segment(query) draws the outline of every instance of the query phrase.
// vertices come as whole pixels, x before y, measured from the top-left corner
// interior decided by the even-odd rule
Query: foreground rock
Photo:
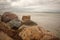
[[[14,40],[22,40],[22,38],[17,34],[20,33],[16,30],[17,31],[7,28],[10,27],[6,24],[2,22],[0,22],[0,33],[2,31],[3,32],[13,39]]]
[[[55,36],[54,33],[49,32],[41,27],[37,26],[28,26],[24,25],[18,29],[20,30],[19,36],[21,36],[23,40],[60,40],[60,39]]]

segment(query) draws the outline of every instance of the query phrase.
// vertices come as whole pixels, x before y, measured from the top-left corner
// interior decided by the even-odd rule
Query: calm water
[[[31,15],[31,20],[36,21],[34,22],[38,23],[38,25],[46,29],[47,30],[48,30],[55,33],[60,39],[60,14],[58,13],[18,13],[16,14],[20,17],[18,18],[21,19],[23,15]]]

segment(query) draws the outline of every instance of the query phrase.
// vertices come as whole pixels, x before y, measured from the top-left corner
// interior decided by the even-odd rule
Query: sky
[[[0,9],[1,13],[3,11],[9,11],[22,12],[60,12],[60,0],[0,0]]]

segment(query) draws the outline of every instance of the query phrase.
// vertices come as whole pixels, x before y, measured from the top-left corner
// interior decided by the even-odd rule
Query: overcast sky
[[[0,0],[0,11],[10,11],[23,12],[60,12],[60,0]]]

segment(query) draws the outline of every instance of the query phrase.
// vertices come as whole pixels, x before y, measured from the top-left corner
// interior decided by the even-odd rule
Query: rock
[[[38,24],[34,22],[30,20],[30,21],[23,22],[22,20],[22,25],[26,25],[31,26],[37,25]]]
[[[6,34],[4,32],[0,31],[0,40],[14,40]]]
[[[60,40],[60,38],[56,37],[54,37],[52,38],[48,40]]]
[[[31,20],[31,18],[28,14],[27,16],[23,16],[22,19],[24,22]]]
[[[10,37],[14,39],[15,40],[22,40],[22,38],[17,34],[19,33],[18,30],[13,30],[8,28],[8,27],[5,23],[1,22],[0,23],[0,31],[4,32],[6,34]]]
[[[0,23],[1,21],[1,14],[0,16]]]
[[[23,16],[22,19],[22,25],[31,25],[29,26],[37,25],[37,23],[36,23],[32,21],[31,22],[31,17],[29,16]]]
[[[9,25],[3,22],[0,22],[0,29],[11,29]]]
[[[17,19],[13,19],[15,20],[10,20],[12,21],[8,22],[8,24],[11,28],[12,29],[17,30],[21,25],[21,21]]]
[[[54,33],[49,32],[41,27],[37,26],[25,26],[27,25],[20,27],[19,32],[20,30],[19,36],[21,36],[23,40],[50,40],[54,38],[54,40],[55,40],[56,37]]]
[[[43,40],[48,40],[56,37],[55,36],[53,33],[49,32],[44,32],[44,34],[42,38],[40,39]]]
[[[43,35],[41,31],[39,31],[38,27],[32,26],[34,27],[30,27],[22,28],[24,29],[20,31],[19,36],[21,36],[23,40],[39,40],[42,36]]]
[[[9,12],[6,12],[2,15],[1,20],[6,23],[14,19],[18,19],[17,15],[13,13]]]

